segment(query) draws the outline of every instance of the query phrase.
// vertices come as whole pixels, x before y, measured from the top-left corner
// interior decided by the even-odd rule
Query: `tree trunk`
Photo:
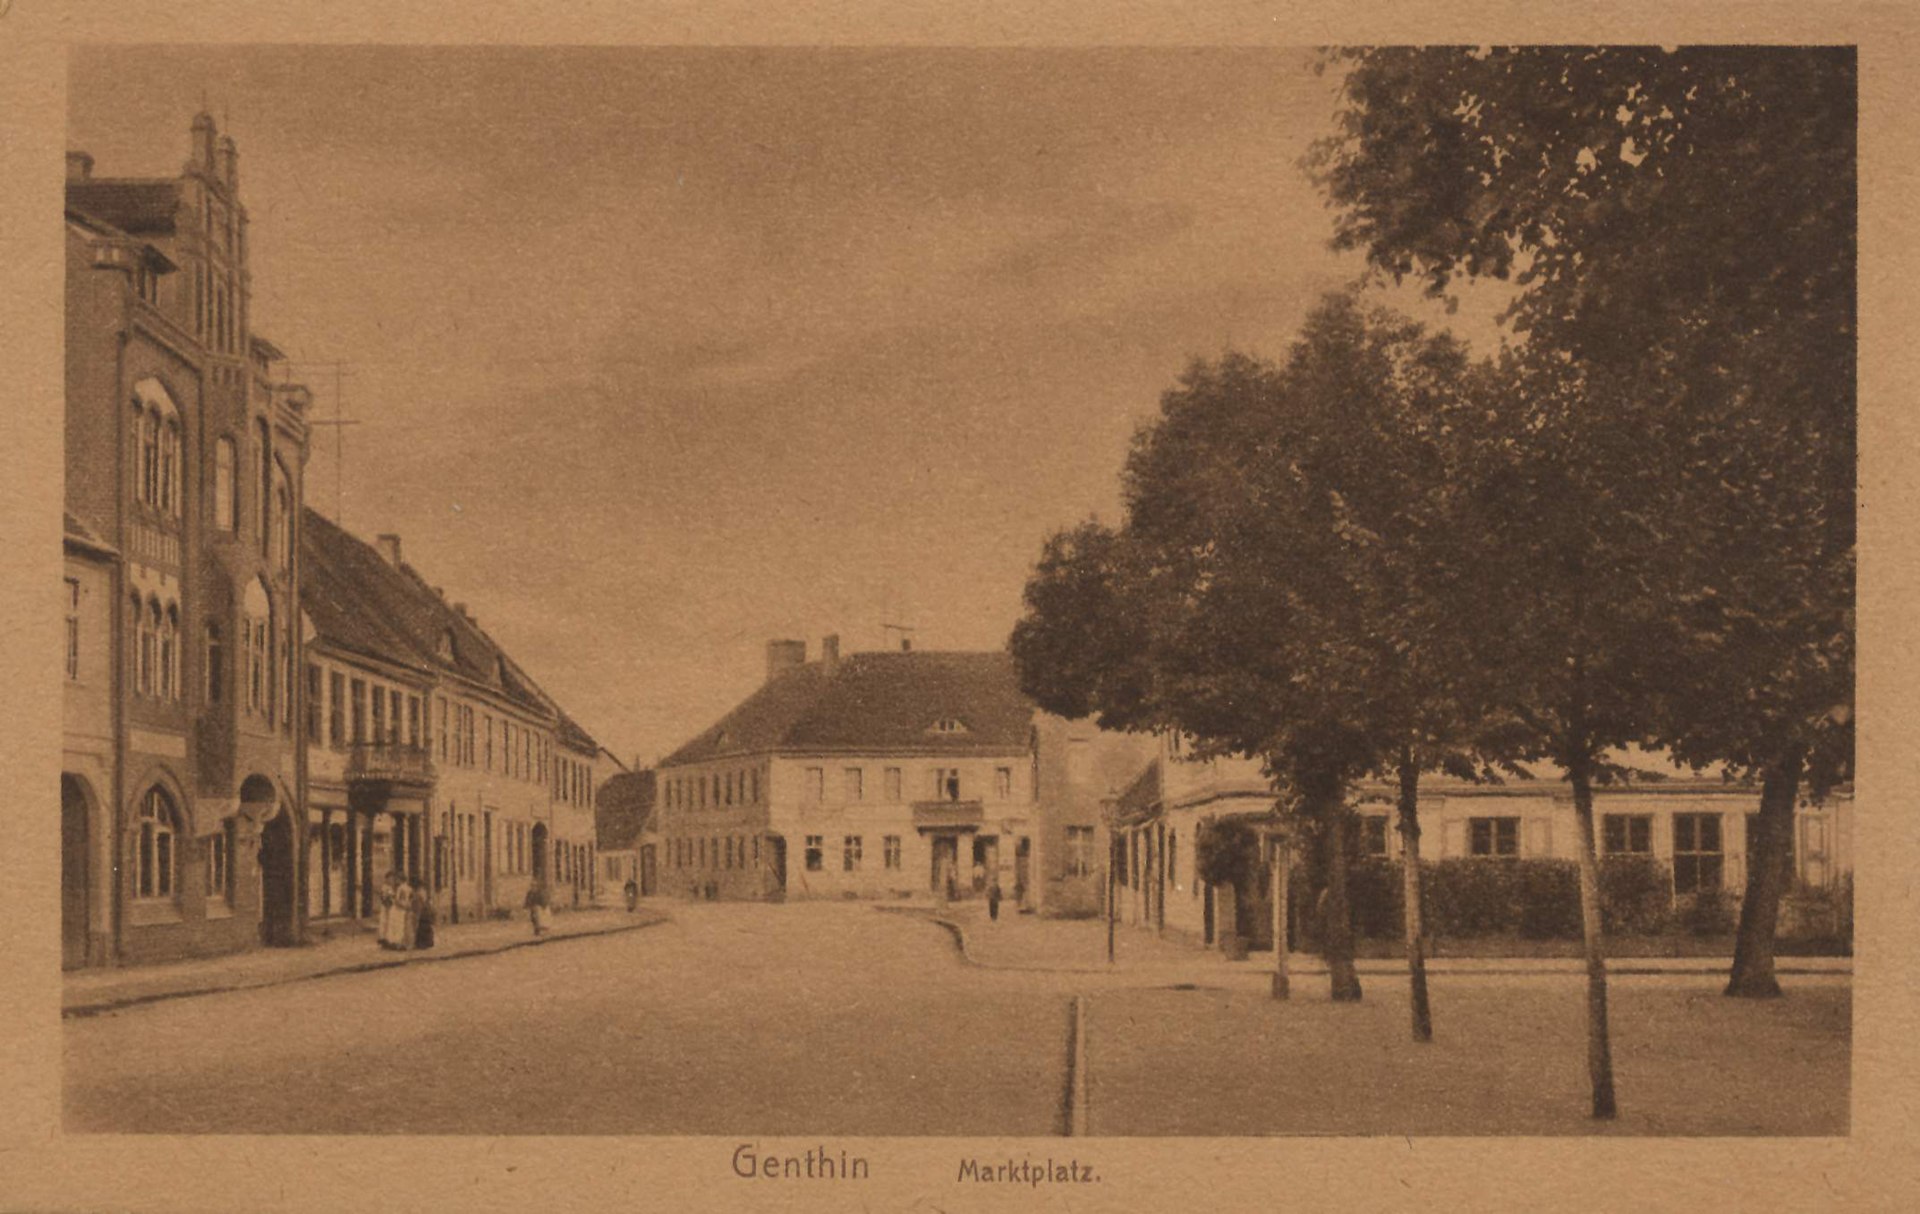
[[[1750,998],[1776,997],[1781,993],[1775,974],[1775,942],[1780,904],[1791,880],[1794,814],[1803,763],[1803,755],[1796,750],[1765,770],[1756,830],[1747,841],[1747,879],[1737,930],[1733,963],[1725,995]]]
[[[1617,1113],[1610,1049],[1607,1006],[1607,982],[1596,855],[1590,767],[1585,754],[1580,754],[1569,766],[1577,821],[1579,884],[1587,978],[1588,1014],[1588,1060],[1592,1093],[1592,1116],[1597,1119],[1613,1119]]]
[[[1289,905],[1289,878],[1290,848],[1283,836],[1274,840],[1273,849],[1272,889],[1275,950],[1275,967],[1271,982],[1271,997],[1281,1000],[1289,999],[1290,993],[1290,981],[1288,967]]]
[[[1403,748],[1399,763],[1398,829],[1403,843],[1402,862],[1405,942],[1410,981],[1411,1035],[1416,1042],[1430,1042],[1433,1037],[1424,956],[1420,859],[1420,830],[1417,817],[1419,772],[1411,748]]]
[[[1323,950],[1329,973],[1331,996],[1334,1001],[1358,1001],[1363,996],[1354,961],[1354,949],[1347,889],[1347,862],[1345,812],[1339,784],[1333,783],[1310,793],[1315,818],[1320,823],[1325,889],[1325,911],[1323,929]]]

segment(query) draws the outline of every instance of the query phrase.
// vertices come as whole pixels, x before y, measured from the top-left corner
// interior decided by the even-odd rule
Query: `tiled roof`
[[[180,201],[178,182],[167,179],[89,179],[66,183],[67,205],[128,233],[171,232]]]
[[[540,714],[558,711],[479,627],[443,600],[408,564],[391,565],[379,552],[310,508],[305,509],[302,533],[302,602],[320,641],[423,671],[456,673]],[[446,655],[442,640],[450,642],[451,656]]]
[[[685,764],[730,754],[763,751],[911,751],[932,754],[1003,753],[1027,749],[1034,707],[1020,692],[1011,657],[1006,653],[939,652],[858,652],[839,660],[831,674],[819,660],[788,670],[770,679],[725,717],[664,760],[662,765]],[[959,730],[941,733],[934,726],[944,720],[958,721]]]
[[[596,843],[601,851],[631,849],[649,825],[655,799],[655,773],[651,770],[620,772],[601,784],[595,801]]]
[[[562,743],[575,749],[598,753],[599,748],[597,741],[582,727],[564,712],[556,709],[558,717],[558,736]],[[510,673],[518,673],[513,671],[510,666]]]

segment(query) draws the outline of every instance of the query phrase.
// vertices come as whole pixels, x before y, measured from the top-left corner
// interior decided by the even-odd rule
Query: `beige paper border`
[[[1910,716],[1920,581],[1909,536],[1915,534],[1915,310],[1914,21],[1902,5],[1689,3],[1478,3],[1142,4],[824,0],[781,6],[737,0],[548,4],[320,0],[305,5],[94,3],[0,2],[0,331],[5,442],[0,442],[0,688],[0,789],[0,979],[0,1209],[615,1209],[1479,1209],[1483,1208],[1900,1209],[1915,1205],[1913,1152],[1920,1073],[1915,1014],[1920,819],[1908,812],[1908,790],[1920,787]],[[61,165],[65,119],[65,45],[81,41],[993,44],[997,45],[1492,41],[1858,42],[1862,69],[1862,507],[1860,739],[1853,1117],[1850,1137],[1824,1140],[1531,1139],[829,1140],[873,1159],[874,1179],[863,1185],[740,1182],[727,1169],[733,1139],[60,1136],[56,818],[50,807],[60,745],[54,592],[61,485]],[[1103,1183],[1041,1192],[956,1185],[959,1157],[1014,1147],[1093,1162]]]

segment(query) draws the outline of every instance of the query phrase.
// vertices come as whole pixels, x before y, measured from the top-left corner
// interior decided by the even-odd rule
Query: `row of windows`
[[[134,635],[132,651],[134,692],[138,695],[166,702],[175,702],[182,698],[180,626],[180,613],[177,605],[170,602],[163,606],[157,598],[143,599],[136,593],[128,604]],[[77,677],[78,665],[77,638],[77,614],[69,615],[68,665],[69,677]],[[77,612],[77,583],[69,581],[72,610]]]
[[[931,769],[927,792],[931,799],[957,801],[965,799],[960,768],[937,767]],[[840,802],[857,803],[866,800],[865,770],[861,767],[851,766],[842,769],[838,787]],[[821,767],[807,767],[804,773],[804,800],[809,804],[823,804],[826,794],[826,770]],[[902,800],[903,768],[888,766],[882,770],[881,798],[887,803],[896,803]],[[1004,802],[1012,798],[1012,767],[996,767],[993,779],[993,798]]]
[[[308,666],[308,736],[341,751],[353,743],[436,748],[439,759],[457,766],[476,767],[533,783],[548,781],[557,800],[592,805],[591,767],[556,754],[548,736],[506,718],[496,722],[491,713],[476,713],[474,707],[437,696],[438,738],[436,747],[423,696],[395,687],[328,670],[323,698],[320,668]]]
[[[727,869],[757,867],[761,862],[761,840],[759,836],[682,837],[668,840],[668,862],[670,867],[678,869]]]
[[[690,809],[758,804],[761,796],[761,771],[756,767],[676,777],[666,781],[664,797],[667,808]]]
[[[177,519],[184,514],[185,484],[183,429],[170,404],[163,410],[157,402],[165,397],[162,389],[145,387],[133,402],[131,428],[133,451],[131,463],[135,500],[162,514]],[[274,568],[287,569],[293,560],[295,499],[290,475],[273,452],[269,428],[262,418],[253,423],[253,446],[257,461],[257,537],[261,552]],[[236,532],[239,526],[237,448],[233,439],[223,435],[215,441],[213,481],[213,525],[222,532]]]
[[[864,859],[863,836],[847,835],[840,839],[840,867],[842,872],[856,872],[862,870]],[[807,871],[822,871],[825,863],[825,841],[823,836],[810,835],[805,837],[804,862]],[[882,837],[882,863],[886,870],[899,870],[902,866],[902,841],[899,835],[887,835]]]
[[[1724,869],[1724,848],[1720,815],[1712,813],[1675,813],[1671,819],[1674,887],[1677,894],[1721,888]],[[1514,815],[1478,816],[1468,819],[1468,852],[1473,856],[1516,859],[1520,854],[1521,818]],[[1601,853],[1610,856],[1652,856],[1653,814],[1604,814],[1601,819]],[[1361,845],[1364,854],[1379,857],[1388,855],[1388,815],[1363,816]]]

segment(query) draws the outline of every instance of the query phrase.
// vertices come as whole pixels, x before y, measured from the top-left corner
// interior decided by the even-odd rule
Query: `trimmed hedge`
[[[1577,863],[1563,859],[1497,860],[1455,858],[1422,863],[1423,924],[1430,939],[1512,935],[1534,940],[1578,939],[1582,932]],[[1679,926],[1700,935],[1731,931],[1732,902],[1727,897],[1683,900],[1677,914],[1671,898],[1671,878],[1666,866],[1647,857],[1614,857],[1603,860],[1600,871],[1603,924],[1609,935],[1661,935]],[[1356,935],[1371,939],[1396,940],[1403,932],[1403,886],[1399,862],[1370,858],[1351,866],[1348,883]],[[1293,889],[1298,942],[1316,946],[1320,935],[1316,891],[1309,890],[1305,872],[1296,873]]]

